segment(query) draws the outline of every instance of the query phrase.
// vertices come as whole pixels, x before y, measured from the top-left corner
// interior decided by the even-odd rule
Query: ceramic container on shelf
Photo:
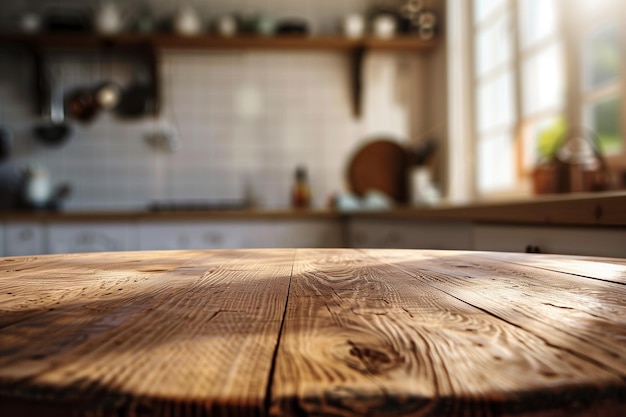
[[[343,21],[343,29],[344,35],[348,38],[353,39],[357,39],[363,37],[365,30],[365,20],[363,16],[357,13],[353,13],[346,16]]]
[[[262,14],[257,20],[256,29],[257,34],[261,36],[270,36],[274,35],[276,30],[276,26],[275,21],[271,18]]]
[[[397,24],[396,20],[393,15],[387,14],[380,14],[374,18],[373,23],[373,33],[377,38],[384,39],[388,39],[394,37],[396,33],[397,28]]]
[[[173,21],[173,27],[176,34],[184,36],[191,36],[199,34],[202,30],[202,22],[200,17],[194,8],[190,5],[183,5],[178,10]]]
[[[35,13],[30,12],[23,14],[20,18],[20,26],[21,30],[25,33],[32,34],[40,32],[42,24],[42,20],[40,15]]]
[[[122,14],[117,4],[111,1],[106,1],[101,4],[95,13],[94,24],[96,31],[101,34],[105,34],[105,35],[118,33],[122,31],[124,23]]]
[[[230,15],[224,15],[220,17],[217,21],[216,25],[216,29],[218,34],[223,37],[232,37],[236,35],[238,30],[238,26],[236,16]]]

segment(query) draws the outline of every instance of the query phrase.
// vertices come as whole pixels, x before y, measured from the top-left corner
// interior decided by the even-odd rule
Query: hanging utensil
[[[65,116],[63,106],[62,87],[59,85],[58,91],[54,91],[52,85],[52,73],[48,70],[48,78],[44,80],[45,88],[48,92],[50,99],[48,114],[44,116],[46,119],[34,128],[34,135],[42,143],[48,146],[59,146],[65,143],[71,135],[72,131],[71,126],[65,122]]]
[[[115,108],[119,104],[121,96],[121,91],[118,85],[112,82],[107,81],[98,86],[95,91],[95,98],[100,108],[104,110],[111,110]]]
[[[95,88],[94,93],[95,98],[100,108],[106,111],[114,110],[119,103],[121,98],[121,90],[118,84],[112,81],[113,75],[113,59],[109,50],[106,50],[102,56],[99,67],[100,77],[100,84]]]
[[[0,125],[0,162],[9,159],[12,149],[12,136],[10,131],[4,126]]]
[[[81,87],[67,94],[64,101],[65,108],[71,117],[83,123],[87,123],[92,121],[98,113],[99,105],[95,95],[92,89]]]
[[[134,80],[125,88],[122,91],[119,102],[115,110],[116,114],[121,118],[128,119],[136,119],[148,115],[154,110],[155,103],[152,84],[147,80],[145,80],[145,75],[136,70]]]

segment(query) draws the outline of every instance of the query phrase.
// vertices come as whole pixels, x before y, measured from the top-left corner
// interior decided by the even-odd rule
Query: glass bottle
[[[295,180],[292,191],[292,208],[306,208],[310,207],[311,199],[311,194],[309,185],[308,180],[306,168],[302,166],[297,166],[295,173]]]

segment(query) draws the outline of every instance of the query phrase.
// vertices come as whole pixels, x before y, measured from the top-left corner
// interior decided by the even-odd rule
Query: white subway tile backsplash
[[[256,202],[265,207],[288,207],[295,166],[307,166],[316,206],[325,206],[329,194],[344,190],[344,175],[349,158],[364,141],[377,135],[389,135],[405,140],[416,126],[410,123],[414,109],[421,101],[397,94],[416,84],[405,81],[405,77],[419,77],[417,73],[400,69],[398,55],[375,52],[367,56],[364,72],[363,110],[361,119],[354,119],[350,91],[350,62],[347,54],[331,51],[165,51],[161,56],[162,112],[160,117],[129,121],[120,120],[111,114],[101,114],[90,124],[75,124],[74,136],[60,149],[45,148],[33,139],[31,129],[41,118],[32,111],[32,69],[26,57],[0,56],[0,123],[8,124],[15,132],[16,147],[12,163],[21,166],[38,163],[47,167],[54,183],[72,181],[74,191],[67,205],[69,209],[123,209],[142,208],[151,201],[162,199],[192,199],[219,200],[239,198],[251,192]],[[356,10],[364,11],[371,2],[366,0],[266,0],[262,1],[237,0],[230,2],[210,1],[197,6],[207,18],[234,11],[260,11],[277,18],[288,16],[307,16],[317,31],[334,32],[343,15]],[[123,58],[107,59],[64,54],[52,60],[55,74],[64,88],[96,84],[105,79],[113,79],[122,86],[145,76],[145,72]],[[151,149],[144,135],[160,130],[174,132],[180,148],[172,153]],[[174,0],[150,1],[158,14],[170,13],[178,6]],[[411,57],[408,64],[419,69],[420,57]]]

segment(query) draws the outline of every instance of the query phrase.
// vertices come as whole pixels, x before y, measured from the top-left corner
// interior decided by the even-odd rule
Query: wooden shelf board
[[[348,50],[357,46],[357,42],[348,39],[337,37],[317,37],[295,36],[281,36],[265,37],[243,36],[228,38],[208,35],[204,36],[185,37],[166,35],[159,35],[154,37],[156,46],[162,48],[188,48],[211,49],[300,49],[305,50],[309,49],[328,50]]]
[[[436,39],[428,40],[422,40],[416,37],[410,36],[404,36],[388,39],[367,38],[363,40],[363,46],[368,49],[393,50],[426,50],[434,48],[436,44]]]
[[[167,49],[291,49],[314,50],[350,50],[356,48],[361,48],[381,50],[425,50],[435,47],[436,40],[424,41],[415,37],[406,36],[389,39],[366,38],[362,39],[350,39],[340,36],[273,36],[269,37],[253,36],[239,36],[230,38],[213,35],[181,36],[166,34],[123,34],[111,36],[79,33],[55,33],[51,34],[28,35],[22,34],[0,34],[0,43],[9,44],[26,44],[50,47],[61,47],[74,48],[78,47],[115,46],[121,47],[151,44],[158,48]]]

